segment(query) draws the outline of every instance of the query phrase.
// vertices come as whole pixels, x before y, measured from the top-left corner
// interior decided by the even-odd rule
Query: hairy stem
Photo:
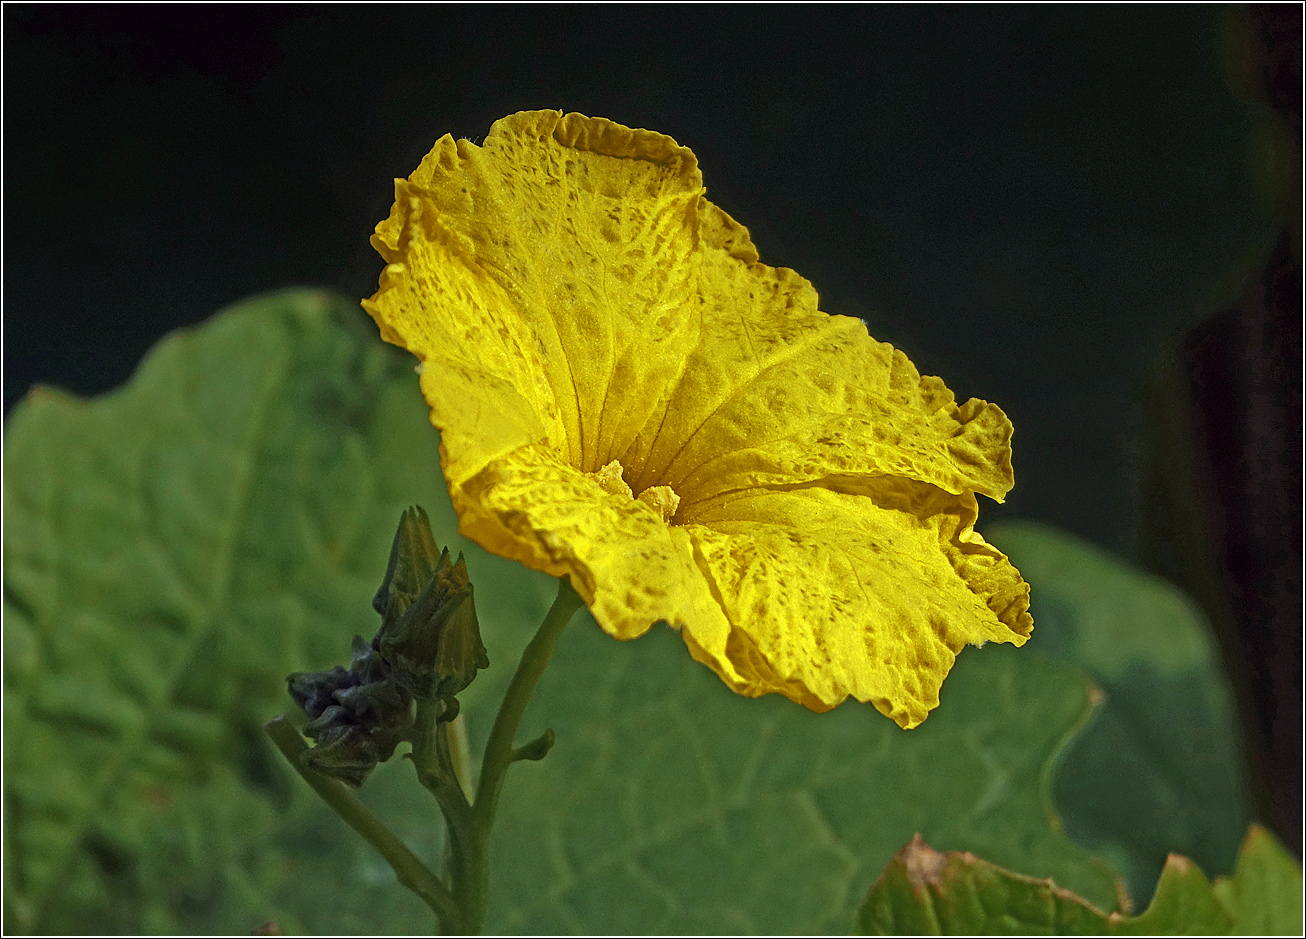
[[[442,932],[459,921],[459,910],[452,894],[415,854],[342,783],[315,772],[302,763],[301,755],[310,748],[288,715],[283,714],[265,723],[265,730],[293,768],[343,820],[377,850],[393,869],[399,882],[417,894],[433,910],[440,922]]]

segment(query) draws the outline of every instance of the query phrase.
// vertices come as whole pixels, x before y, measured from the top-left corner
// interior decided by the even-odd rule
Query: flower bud
[[[289,693],[310,719],[302,733],[316,743],[306,756],[307,766],[358,788],[378,763],[389,759],[400,742],[411,738],[414,727],[414,699],[442,698],[441,720],[450,720],[459,712],[455,696],[473,680],[478,669],[488,667],[488,658],[480,637],[472,590],[463,558],[451,563],[449,552],[437,550],[425,512],[415,505],[404,512],[394,539],[384,580],[372,602],[383,623],[370,644],[355,635],[350,667],[337,666],[326,672],[292,674],[288,678]]]

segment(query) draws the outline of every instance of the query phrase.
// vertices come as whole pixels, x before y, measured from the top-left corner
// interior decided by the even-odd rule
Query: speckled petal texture
[[[364,303],[387,340],[411,350],[422,362],[421,387],[442,438],[442,464],[463,532],[490,550],[556,576],[568,575],[601,626],[619,639],[635,638],[661,620],[681,630],[691,653],[742,695],[780,693],[815,710],[827,710],[852,695],[910,728],[926,717],[961,646],[989,641],[1024,642],[1031,630],[1027,586],[1005,557],[974,532],[977,493],[1001,500],[1013,484],[1009,422],[999,407],[974,399],[959,405],[940,379],[921,376],[903,353],[871,338],[860,320],[822,313],[811,285],[793,271],[762,265],[745,229],[707,200],[694,154],[665,136],[583,116],[523,111],[497,122],[482,147],[444,137],[409,179],[396,181],[396,204],[372,240],[387,262],[377,294]]]

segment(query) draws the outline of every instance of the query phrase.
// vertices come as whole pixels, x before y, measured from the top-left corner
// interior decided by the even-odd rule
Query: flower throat
[[[595,480],[603,490],[609,494],[629,498],[636,498],[659,514],[664,522],[669,523],[676,513],[681,500],[670,486],[653,486],[644,490],[636,497],[631,488],[624,480],[622,464],[617,460],[612,460],[595,473],[584,474]]]

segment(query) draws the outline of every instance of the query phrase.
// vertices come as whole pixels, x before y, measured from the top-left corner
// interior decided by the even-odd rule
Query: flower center
[[[654,510],[668,524],[679,506],[680,498],[670,486],[654,486],[643,490],[636,498],[623,476],[623,467],[619,461],[613,460],[594,473],[584,474],[596,481],[605,492],[614,495],[637,499]]]

